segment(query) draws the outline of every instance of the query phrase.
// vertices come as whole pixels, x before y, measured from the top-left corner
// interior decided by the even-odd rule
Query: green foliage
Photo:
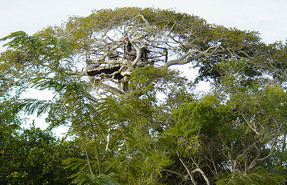
[[[81,185],[82,184],[86,184],[105,185],[118,185],[118,183],[112,180],[112,179],[110,176],[102,174],[98,175],[91,174],[89,171],[88,167],[87,162],[85,159],[73,158],[68,158],[64,160],[63,163],[66,169],[68,169],[77,170],[78,172],[68,177],[70,179],[72,179],[72,183]]]
[[[6,50],[0,54],[0,87],[1,91],[0,104],[0,164],[0,184],[132,184],[191,184],[193,180],[198,184],[262,184],[284,184],[286,177],[286,134],[287,110],[286,75],[286,45],[280,42],[268,45],[261,42],[257,32],[243,31],[209,24],[199,17],[168,10],[130,7],[95,11],[89,17],[71,17],[64,26],[46,28],[33,35],[27,35],[24,31],[15,32],[1,39],[5,44]],[[186,59],[194,58],[198,53],[202,56],[191,60],[193,66],[199,70],[196,81],[190,82],[177,71],[151,65],[140,67],[129,66],[132,70],[129,80],[129,91],[122,96],[114,96],[94,88],[83,76],[80,61],[85,60],[88,52],[99,52],[90,49],[107,42],[94,36],[109,35],[110,31],[125,32],[137,25],[137,34],[144,32],[145,19],[150,23],[146,40],[158,39],[150,44],[159,50],[159,43],[171,48],[168,52],[171,57],[179,58],[192,49],[199,50]],[[39,116],[48,113],[46,120],[50,125],[50,129],[60,125],[69,125],[70,142],[56,139],[48,132],[34,127],[18,130],[26,115],[36,114]],[[48,90],[55,95],[51,100],[26,99],[21,96],[29,87],[44,91]],[[195,85],[202,80],[209,80],[213,82],[208,93],[199,95]],[[214,46],[218,47],[211,53],[206,53]],[[180,42],[178,47],[170,46]],[[172,45],[165,43],[171,39]]]
[[[222,125],[220,117],[227,114],[222,106],[219,101],[218,96],[214,95],[207,95],[199,101],[195,101],[183,104],[182,103],[180,108],[174,111],[174,117],[177,122],[175,126],[188,137],[199,132],[202,132],[210,137],[212,136],[216,136],[216,128]]]
[[[61,164],[62,160],[69,156],[77,156],[78,152],[71,142],[55,139],[49,132],[40,130],[39,128],[32,127],[29,129],[18,130],[10,126],[1,123],[0,130],[1,145],[0,150],[0,163],[2,164],[0,168],[0,183],[3,184],[67,184],[71,182],[65,177],[73,172],[70,170],[65,170]]]
[[[270,184],[275,185],[284,184],[285,180],[284,178],[283,178],[279,175],[275,173],[271,173],[263,169],[259,168],[260,169],[255,169],[254,172],[248,173],[248,174],[240,172],[231,174],[226,178],[224,178],[216,182],[217,185],[223,185],[225,184],[230,185],[228,184],[237,185],[251,185]]]

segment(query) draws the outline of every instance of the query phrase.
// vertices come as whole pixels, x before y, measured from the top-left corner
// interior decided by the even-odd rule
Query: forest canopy
[[[16,31],[1,39],[6,50],[0,53],[0,91],[0,135],[1,139],[0,158],[2,164],[10,161],[10,166],[0,171],[0,184],[24,184],[51,183],[64,184],[70,183],[79,184],[206,184],[285,184],[287,178],[286,127],[287,115],[286,110],[287,106],[286,79],[287,52],[286,43],[280,42],[269,44],[263,43],[258,32],[241,30],[210,24],[198,16],[163,9],[127,7],[123,8],[95,10],[92,14],[86,17],[71,17],[63,25],[46,28],[32,35],[28,35],[23,31]],[[27,130],[20,128],[25,122],[25,117],[33,114],[40,116],[45,115],[49,130],[65,124],[69,129],[69,140],[57,140],[49,135],[49,131],[41,131],[34,127]],[[43,92],[50,91],[53,95],[52,99],[34,98],[23,98],[23,94],[32,88]],[[15,152],[22,141],[27,163],[19,161],[19,154]],[[210,83],[210,88],[207,92],[199,93],[200,81]],[[194,79],[187,79],[176,66],[186,66],[184,73],[193,73]],[[52,166],[58,173],[49,172],[49,178],[42,178],[48,168],[44,165]],[[38,155],[54,163],[48,163],[37,158],[38,163],[28,163]],[[36,172],[29,169],[42,169]],[[59,156],[60,161],[52,153]],[[30,147],[31,142],[35,147]]]

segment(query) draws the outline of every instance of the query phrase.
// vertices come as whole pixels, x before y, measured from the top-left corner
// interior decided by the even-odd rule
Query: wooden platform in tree
[[[122,64],[116,64],[114,65],[102,66],[94,68],[89,69],[87,70],[87,74],[90,76],[94,76],[103,74],[107,75],[112,74],[117,71],[119,71],[119,70],[122,66]],[[123,78],[123,76],[119,74],[116,74],[114,77],[114,79],[119,79]]]

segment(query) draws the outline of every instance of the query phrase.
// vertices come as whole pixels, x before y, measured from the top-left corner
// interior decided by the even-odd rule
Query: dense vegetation
[[[287,103],[286,82],[287,48],[285,43],[264,44],[256,32],[246,31],[209,24],[199,17],[167,10],[147,8],[120,8],[113,10],[99,10],[87,17],[72,17],[63,26],[49,27],[31,36],[22,31],[15,32],[0,40],[5,43],[6,50],[0,54],[0,88],[1,92],[0,103],[0,184],[6,184],[130,184],[219,184],[285,184],[287,177],[287,158],[286,141]],[[68,138],[58,140],[47,130],[41,130],[33,125],[28,129],[20,128],[25,122],[25,117],[32,114],[47,115],[46,121],[51,129],[63,125],[69,126]],[[32,88],[53,93],[53,99],[31,98],[23,98],[23,93]],[[173,67],[179,65],[187,65],[186,72],[194,73],[195,79],[188,79]],[[126,57],[125,45],[128,41],[135,50],[135,58]],[[202,81],[210,82],[209,92],[199,93],[200,86]],[[143,45],[149,49],[148,59],[142,59]],[[117,50],[117,58],[109,56]]]

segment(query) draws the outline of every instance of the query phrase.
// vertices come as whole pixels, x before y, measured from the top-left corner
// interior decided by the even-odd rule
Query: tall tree
[[[2,104],[7,111],[11,107],[15,114],[21,110],[29,114],[35,113],[39,114],[48,113],[47,121],[52,127],[64,124],[70,125],[70,130],[81,143],[84,158],[69,158],[64,162],[67,167],[80,170],[73,177],[74,183],[115,184],[230,184],[243,184],[282,183],[286,174],[282,173],[286,167],[284,162],[286,150],[286,120],[285,109],[286,95],[285,91],[286,73],[286,45],[280,42],[268,45],[262,42],[257,32],[246,31],[209,24],[199,17],[173,11],[148,8],[118,8],[113,10],[108,9],[95,11],[89,17],[72,17],[62,26],[46,28],[31,36],[22,31],[15,32],[1,39],[7,48],[0,57]],[[52,91],[55,95],[51,100],[23,99],[19,94],[29,88]],[[178,65],[186,65],[197,69],[196,79],[192,83],[170,68]],[[210,81],[212,87],[207,95],[197,95],[196,84],[204,80]],[[5,111],[0,114],[8,121],[10,114]],[[14,98],[9,98],[8,93],[15,93]],[[281,172],[277,175],[275,169]]]

